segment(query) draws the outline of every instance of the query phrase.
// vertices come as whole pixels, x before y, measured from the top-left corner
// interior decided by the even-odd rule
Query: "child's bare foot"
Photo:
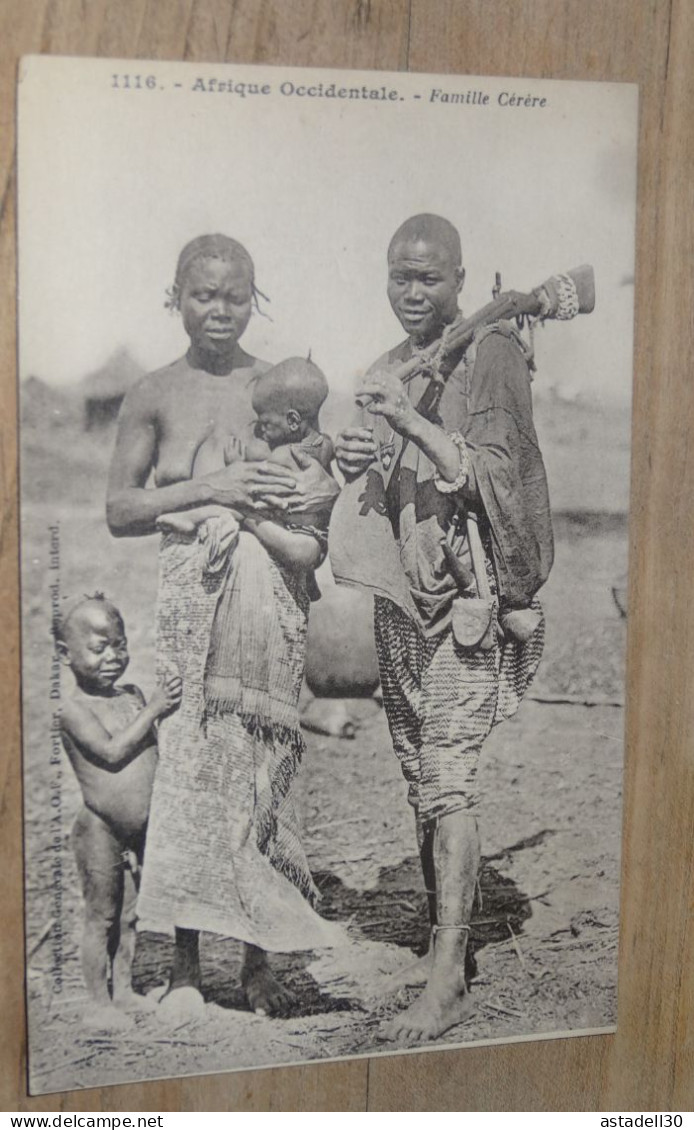
[[[157,1009],[157,1018],[160,1022],[168,1027],[178,1027],[202,1019],[205,1015],[205,1001],[199,990],[189,985],[172,989],[163,997]]]
[[[196,525],[184,512],[179,513],[170,513],[161,515],[155,522],[155,526],[158,531],[165,533],[175,532],[188,535],[195,533]]]
[[[126,1031],[133,1027],[134,1023],[130,1016],[120,1011],[110,1003],[92,1003],[84,1013],[82,1021],[84,1027],[94,1031]]]
[[[157,1002],[148,996],[143,996],[131,990],[114,997],[114,1004],[116,1008],[128,1014],[135,1014],[155,1011],[157,1007]]]

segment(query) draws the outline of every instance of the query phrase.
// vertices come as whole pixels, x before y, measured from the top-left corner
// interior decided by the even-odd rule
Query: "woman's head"
[[[256,297],[253,262],[248,252],[239,242],[221,234],[202,235],[186,244],[179,255],[174,284],[170,294],[169,306],[180,311],[185,329],[190,338],[195,363],[204,366],[208,362],[231,360],[238,341],[247,327]]]

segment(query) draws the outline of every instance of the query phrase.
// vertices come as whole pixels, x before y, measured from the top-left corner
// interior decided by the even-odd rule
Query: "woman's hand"
[[[339,484],[320,464],[317,460],[299,449],[293,449],[292,456],[298,470],[294,473],[295,487],[289,496],[285,496],[286,508],[291,514],[331,508],[340,492]],[[270,505],[275,505],[277,500],[267,497],[263,500]]]
[[[261,513],[267,509],[284,510],[297,513],[330,507],[339,493],[339,487],[334,478],[325,471],[315,459],[296,449],[292,455],[297,468],[293,470],[269,461],[243,463],[237,462],[204,477],[207,486],[212,489],[212,502],[244,512]]]
[[[288,469],[268,461],[248,462],[237,461],[218,471],[205,475],[203,480],[210,490],[210,502],[245,512],[261,510],[269,505],[283,510],[297,487],[298,475]]]
[[[335,440],[335,453],[338,466],[340,470],[347,479],[354,479],[369,467],[377,458],[378,448],[371,428],[365,427],[353,427],[341,431]]]
[[[387,372],[377,372],[366,377],[357,392],[357,397],[367,396],[373,398],[366,409],[370,414],[383,416],[394,430],[403,436],[409,436],[421,418],[412,404],[401,379]]]

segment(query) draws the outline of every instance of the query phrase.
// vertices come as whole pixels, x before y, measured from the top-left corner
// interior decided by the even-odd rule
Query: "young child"
[[[319,430],[319,411],[328,394],[327,380],[321,370],[308,359],[290,358],[273,367],[255,379],[252,396],[252,407],[256,415],[255,434],[245,443],[214,429],[197,451],[193,467],[193,478],[199,478],[241,459],[245,461],[268,460],[291,469],[296,468],[293,452],[298,449],[318,461],[325,470],[329,470],[334,455],[332,441]],[[209,563],[214,559],[219,540],[213,527],[200,528],[208,519],[233,514],[229,509],[216,506],[203,506],[191,510],[160,516],[156,527],[164,532],[191,534],[198,530],[200,538],[210,543]],[[310,529],[312,533],[325,533],[330,511],[301,514],[301,528]],[[273,520],[287,525],[279,510],[271,512]]]
[[[76,685],[73,694],[64,701],[61,716],[62,741],[81,788],[84,803],[73,825],[72,842],[83,891],[85,914],[82,948],[83,973],[91,1002],[84,1019],[89,1026],[101,1029],[125,1028],[133,1024],[126,1012],[147,1010],[149,1001],[131,990],[131,972],[135,940],[135,903],[157,755],[156,719],[176,708],[181,699],[181,679],[175,676],[156,688],[148,705],[136,685],[116,685],[130,662],[121,612],[99,593],[75,602],[53,627],[61,659],[72,671]]]

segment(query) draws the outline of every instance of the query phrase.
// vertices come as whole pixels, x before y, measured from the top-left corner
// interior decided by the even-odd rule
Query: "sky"
[[[79,380],[125,346],[146,370],[165,365],[184,353],[187,341],[179,320],[164,305],[180,247],[201,232],[223,231],[244,243],[255,261],[257,283],[270,298],[265,317],[255,314],[242,342],[248,350],[271,362],[310,351],[334,389],[349,390],[360,372],[403,336],[386,299],[386,250],[392,233],[407,216],[424,211],[442,214],[460,228],[467,278],[461,305],[468,315],[489,300],[496,270],[504,288],[528,290],[556,272],[589,262],[595,269],[597,301],[593,315],[543,327],[537,342],[538,384],[564,395],[627,403],[631,394],[637,105],[636,88],[628,85],[315,70],[38,57],[24,60],[20,86],[19,149],[20,374],[63,385]],[[311,82],[397,91],[392,100],[320,98],[279,92]],[[197,79],[269,85],[268,96],[194,90]],[[431,90],[488,95],[487,105],[431,102]],[[500,106],[497,98],[503,93],[546,98],[545,107]],[[155,88],[132,89],[136,75],[152,75]]]

